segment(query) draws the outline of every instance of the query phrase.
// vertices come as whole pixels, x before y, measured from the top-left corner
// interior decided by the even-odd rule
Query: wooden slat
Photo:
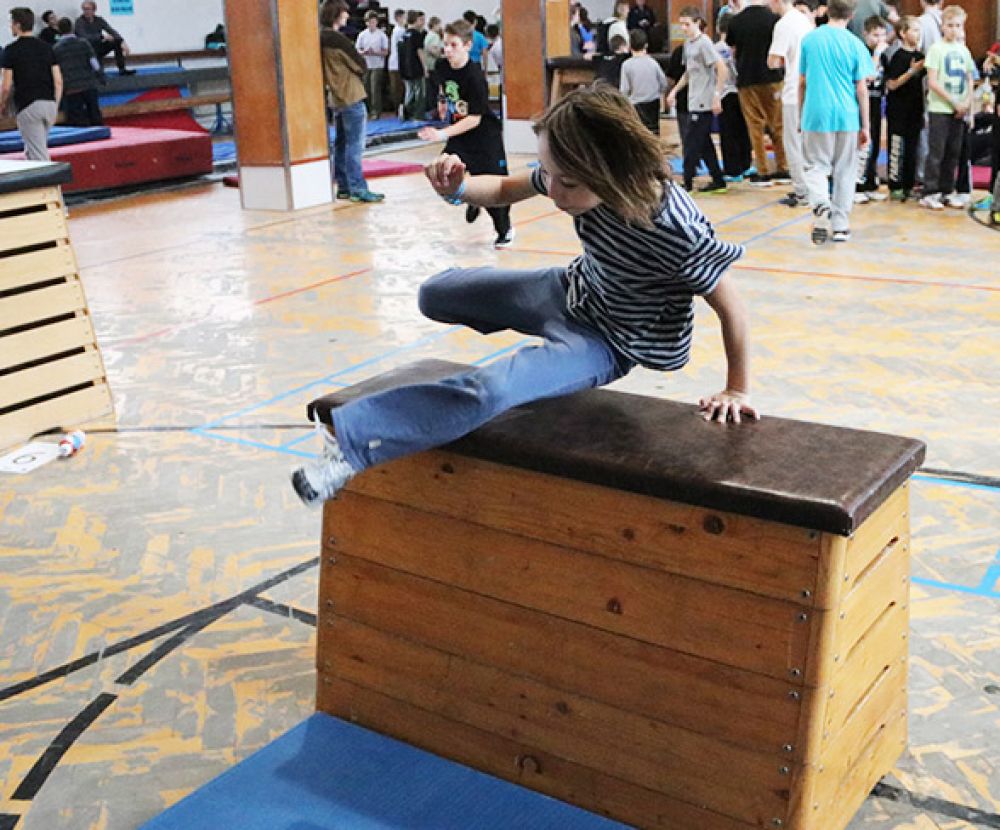
[[[323,673],[501,737],[514,738],[532,748],[598,771],[614,771],[616,776],[648,788],[751,823],[765,823],[788,812],[787,779],[779,770],[787,761],[780,752],[754,753],[694,732],[637,715],[518,676],[413,643],[343,618],[336,618],[328,656],[319,668]]]
[[[52,279],[74,275],[77,269],[74,255],[71,247],[64,242],[55,247],[34,251],[29,253],[6,257],[0,257],[0,291],[6,291]]]
[[[62,208],[51,204],[47,210],[5,218],[0,224],[0,252],[46,242],[68,238],[68,232]]]
[[[48,186],[13,192],[0,195],[0,212],[19,210],[40,205],[50,204],[62,208],[62,202],[60,188],[55,186]]]
[[[460,456],[444,451],[433,451],[394,462],[353,480],[350,490],[560,545],[811,606],[814,590],[821,537],[806,530],[642,496]]]
[[[908,591],[909,563],[908,537],[904,536],[871,563],[851,592],[844,598],[839,614],[835,653],[844,657],[882,613],[884,609],[892,603],[903,605]]]
[[[34,435],[52,428],[71,428],[114,412],[109,387],[102,383],[82,390],[0,416],[0,449],[22,442]]]
[[[746,830],[754,826],[652,791],[612,776],[613,771],[599,772],[532,749],[517,740],[506,739],[393,700],[373,690],[360,687],[320,674],[317,690],[317,708],[379,732],[395,736],[416,746],[529,788],[640,827],[673,830],[696,828],[700,830]]]
[[[84,352],[0,377],[0,408],[5,408],[86,382],[104,379],[104,369],[100,356],[96,349],[91,348]]]
[[[906,608],[900,603],[892,603],[883,613],[850,652],[842,658],[831,689],[834,693],[832,697],[828,697],[824,719],[824,733],[831,735],[837,734],[858,702],[861,696],[893,661],[906,659],[906,645],[909,616]]]
[[[11,296],[0,298],[0,331],[16,327],[37,321],[85,309],[86,304],[82,288],[78,280],[74,279],[66,283]]]
[[[399,636],[567,691],[577,691],[606,704],[709,734],[756,751],[769,752],[794,743],[800,702],[789,695],[790,685],[779,680],[665,649],[453,588],[350,557],[325,555],[321,575],[318,656],[324,660],[333,628],[326,622],[331,612]],[[795,693],[808,701],[809,689]]]
[[[849,585],[854,583],[865,568],[883,549],[894,536],[908,527],[908,511],[909,485],[908,482],[895,491],[858,529],[849,542],[844,564],[845,568],[843,576]]]
[[[326,550],[336,555],[344,553],[443,583],[668,648],[787,680],[791,669],[804,667],[809,627],[797,618],[801,609],[794,604],[569,549],[348,492],[334,504],[334,522],[341,530]]]
[[[71,319],[29,330],[17,334],[0,337],[0,370],[92,344],[95,338],[90,316],[82,314]]]

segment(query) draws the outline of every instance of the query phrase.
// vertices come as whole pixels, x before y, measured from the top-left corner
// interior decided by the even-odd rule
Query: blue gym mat
[[[601,830],[627,830],[626,826],[436,756],[323,713],[318,713],[144,825],[141,830],[333,830]]]
[[[50,131],[48,141],[48,147],[55,147],[107,139],[112,134],[108,127],[87,127],[53,126]],[[23,151],[24,147],[19,131],[14,130],[0,132],[0,153],[10,153]]]

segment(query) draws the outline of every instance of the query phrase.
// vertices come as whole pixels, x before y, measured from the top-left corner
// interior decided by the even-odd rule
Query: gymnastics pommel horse
[[[324,509],[320,586],[317,708],[449,758],[637,827],[676,830],[841,830],[905,747],[909,568],[908,479],[924,459],[925,446],[917,440],[775,418],[738,426],[705,423],[691,405],[603,390],[594,390],[515,409],[451,445],[368,470]],[[331,408],[371,391],[451,374],[462,366],[425,360],[317,400],[309,406],[328,421]]]

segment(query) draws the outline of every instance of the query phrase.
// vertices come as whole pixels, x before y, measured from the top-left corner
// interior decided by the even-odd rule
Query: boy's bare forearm
[[[531,171],[523,171],[509,176],[487,175],[467,176],[465,182],[466,187],[462,199],[466,203],[482,207],[503,207],[538,195],[531,183]]]
[[[727,361],[726,387],[728,391],[749,394],[750,390],[749,357],[749,324],[746,309],[738,292],[728,277],[724,275],[714,291],[705,298],[720,320],[724,348]]]

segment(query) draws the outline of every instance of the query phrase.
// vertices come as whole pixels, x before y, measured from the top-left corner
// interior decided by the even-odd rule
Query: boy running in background
[[[647,35],[642,29],[635,29],[630,34],[630,45],[632,56],[621,65],[620,91],[630,99],[644,125],[655,135],[660,135],[660,103],[668,86],[666,77],[660,65],[647,54]]]
[[[869,141],[869,115],[866,79],[875,73],[871,58],[863,43],[846,28],[855,10],[857,0],[830,0],[828,7],[829,22],[805,36],[802,40],[800,54],[800,106],[806,183],[813,215],[812,242],[822,244],[832,237],[834,242],[847,242],[850,238],[850,217],[855,189],[858,153]],[[831,197],[829,178],[833,181]]]
[[[928,79],[928,153],[924,171],[924,195],[919,204],[929,209],[940,210],[946,205],[957,208],[964,208],[964,202],[954,191],[956,172],[972,104],[974,63],[969,51],[963,42],[966,13],[961,7],[952,5],[942,10],[942,40],[934,44],[927,53],[925,63]]]
[[[689,114],[687,133],[684,137],[683,179],[685,190],[692,190],[699,159],[704,161],[711,176],[711,182],[698,190],[703,193],[719,193],[727,190],[712,138],[713,116],[722,113],[722,93],[728,74],[725,62],[704,32],[706,22],[697,7],[686,7],[680,11],[679,23],[687,39],[684,45],[684,74],[668,96],[668,105],[672,105],[680,91],[687,87]]]
[[[854,203],[861,204],[873,201],[882,201],[887,198],[886,194],[878,192],[879,182],[877,171],[878,157],[880,152],[882,132],[882,103],[885,87],[886,50],[888,49],[887,22],[879,16],[871,16],[863,22],[864,41],[872,57],[875,74],[867,80],[868,96],[869,122],[871,134],[869,144],[859,154],[858,179]]]
[[[901,202],[908,199],[914,186],[920,136],[924,122],[924,55],[919,49],[921,30],[918,18],[906,15],[900,22],[898,30],[900,46],[890,60],[886,70],[888,147],[889,153],[888,175],[891,198]]]
[[[443,128],[424,127],[417,134],[424,141],[447,141],[443,153],[458,156],[470,174],[504,176],[508,174],[501,123],[489,107],[487,83],[480,63],[470,60],[474,28],[466,20],[458,20],[446,26],[443,41],[444,58],[438,62],[435,73],[439,83],[439,117],[449,125]],[[510,221],[510,207],[505,206],[486,206],[496,232],[494,248],[507,248],[514,240],[514,231]],[[473,223],[479,214],[479,205],[468,205],[466,220]]]

